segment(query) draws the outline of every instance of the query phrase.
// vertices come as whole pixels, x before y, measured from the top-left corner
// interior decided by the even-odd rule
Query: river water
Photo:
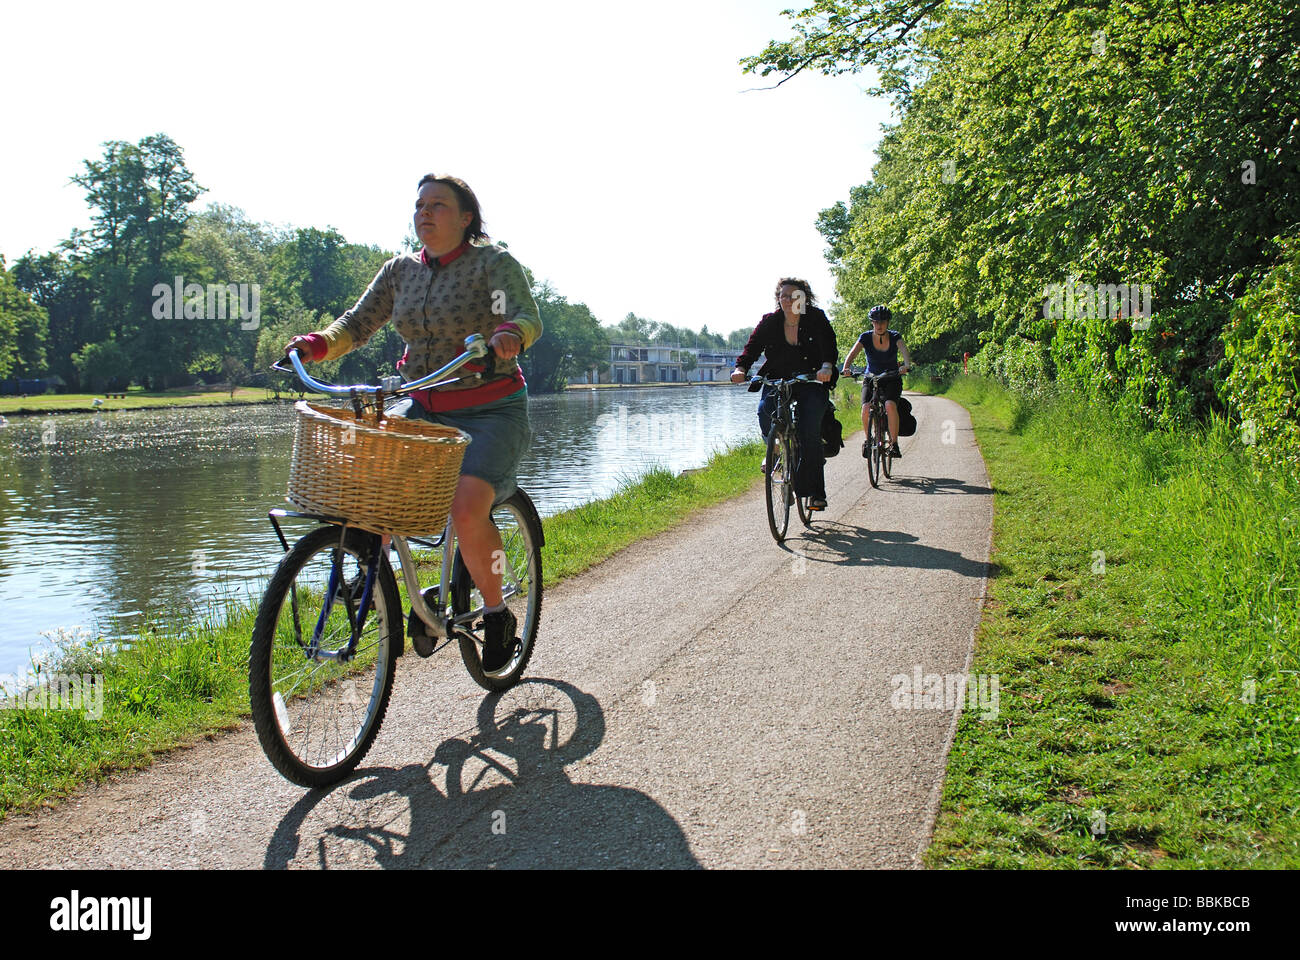
[[[131,636],[146,618],[210,609],[215,599],[259,595],[281,551],[265,512],[284,503],[292,441],[293,409],[288,405],[133,411],[51,417],[13,417],[0,431],[0,607],[5,621],[0,636],[0,680],[8,686],[28,669],[32,652],[49,646],[41,634],[82,627],[107,637]],[[758,439],[755,395],[735,386],[581,390],[529,400],[535,441],[520,470],[520,483],[533,497],[543,517],[608,494],[657,463],[676,471],[701,466],[712,452],[734,442]]]

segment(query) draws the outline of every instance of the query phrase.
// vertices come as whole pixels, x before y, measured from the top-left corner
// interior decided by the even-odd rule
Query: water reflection
[[[24,671],[42,632],[84,623],[112,635],[131,631],[147,613],[161,615],[176,608],[203,609],[222,596],[243,597],[261,589],[281,550],[264,513],[283,501],[291,449],[292,407],[272,406],[117,412],[45,418],[13,417],[0,432],[0,597],[7,628],[0,640],[0,676]],[[658,463],[676,471],[700,466],[712,451],[739,440],[757,439],[756,397],[739,388],[721,386],[585,391],[533,398],[529,404],[535,439],[519,475],[544,516],[613,492],[622,483]]]

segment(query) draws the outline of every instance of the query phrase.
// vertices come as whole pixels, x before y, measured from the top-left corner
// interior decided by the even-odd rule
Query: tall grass
[[[969,407],[995,490],[994,576],[972,671],[1001,674],[1004,693],[1001,727],[963,718],[951,761],[943,812],[929,859],[935,865],[1005,866],[1295,866],[1300,864],[1300,687],[1297,683],[1300,485],[1288,474],[1256,471],[1234,434],[1220,423],[1198,430],[1146,430],[1111,407],[1065,392],[1013,393],[989,381],[959,376],[945,392]]]

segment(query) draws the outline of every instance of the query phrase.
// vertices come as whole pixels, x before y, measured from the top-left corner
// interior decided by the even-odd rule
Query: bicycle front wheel
[[[340,527],[322,527],[302,537],[280,561],[259,607],[250,648],[250,704],[257,735],[270,762],[290,781],[313,789],[340,781],[357,765],[373,743],[386,712],[402,637],[401,607],[396,583],[386,559],[381,556],[355,650],[348,654],[368,569],[376,554],[376,535],[348,528],[340,546]],[[331,603],[326,603],[332,578],[335,585]]]
[[[892,454],[892,444],[889,440],[887,431],[883,434],[882,443],[882,470],[884,478],[892,478],[891,472],[893,455]]]
[[[530,497],[520,488],[492,510],[491,519],[501,535],[503,553],[494,562],[494,569],[500,569],[506,605],[516,617],[520,640],[509,661],[497,671],[486,671],[482,664],[483,633],[480,620],[484,604],[458,549],[454,561],[451,588],[454,619],[464,618],[458,630],[459,646],[463,661],[472,678],[484,689],[496,691],[508,689],[519,681],[533,653],[542,603],[542,549],[544,537],[540,519]]]
[[[769,526],[775,541],[782,544],[788,527],[790,502],[792,497],[794,479],[794,467],[787,438],[777,427],[773,427],[768,437],[766,467],[766,496]]]
[[[874,489],[879,486],[880,461],[879,450],[880,442],[878,421],[874,413],[868,418],[866,439],[867,445],[867,464],[870,484]]]

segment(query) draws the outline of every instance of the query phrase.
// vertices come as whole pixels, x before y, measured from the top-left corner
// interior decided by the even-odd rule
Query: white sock
[[[501,612],[507,608],[504,602],[496,606],[484,608],[484,613],[494,613]]]

